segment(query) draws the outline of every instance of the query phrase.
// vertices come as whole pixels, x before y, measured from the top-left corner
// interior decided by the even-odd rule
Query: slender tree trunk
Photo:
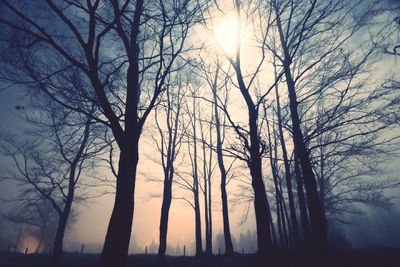
[[[272,242],[274,246],[279,246],[277,240],[275,228],[273,220],[271,213],[271,211],[269,211],[269,215],[268,215],[270,219],[271,233],[272,238]]]
[[[280,216],[282,223],[283,241],[284,246],[283,246],[285,250],[288,250],[289,246],[288,237],[287,225],[285,215],[285,213],[284,208],[285,210],[284,203],[283,205],[284,200],[282,196],[282,193],[279,189],[278,194],[278,198],[277,200],[280,204],[280,208],[281,216]]]
[[[272,128],[273,132],[274,156],[272,160],[272,151],[271,154],[271,163],[273,167],[275,175],[275,180],[277,191],[277,201],[280,205],[280,210],[281,214],[280,216],[282,223],[283,241],[284,247],[287,251],[289,249],[289,245],[288,228],[290,228],[290,226],[287,222],[288,221],[286,216],[287,214],[284,196],[283,194],[282,183],[281,179],[279,175],[278,164],[277,160],[278,156],[278,146],[277,137],[275,129],[274,125]],[[275,123],[275,119],[273,115],[273,120]]]
[[[276,160],[277,156],[277,145],[275,131],[274,134],[274,142],[272,142],[271,131],[267,113],[267,109],[264,104],[264,118],[266,122],[267,130],[267,135],[269,146],[269,156],[271,171],[273,179],[275,190],[275,195],[277,215],[278,231],[280,239],[280,244],[281,248],[287,249],[287,235],[285,223],[285,218],[284,218],[282,201],[283,201],[282,191],[280,187],[278,170],[277,169],[277,164]]]
[[[278,85],[276,85],[275,90],[277,106],[277,110],[278,128],[280,141],[282,150],[282,154],[284,162],[285,172],[286,183],[288,195],[291,223],[291,228],[293,232],[293,235],[295,246],[298,246],[300,241],[296,214],[294,202],[294,198],[292,188],[292,181],[290,173],[290,167],[287,152],[285,140],[283,132],[281,112],[280,102],[278,89]],[[275,70],[275,78],[277,78],[277,74]],[[275,67],[275,61],[274,63],[274,69]]]
[[[206,248],[205,253],[209,255],[213,251],[210,251],[210,246],[211,242],[210,235],[209,236],[210,230],[209,213],[208,194],[208,188],[207,179],[208,178],[204,177],[204,208],[205,226],[205,230]]]
[[[211,180],[213,169],[212,165],[213,159],[213,152],[210,148],[208,163],[207,181],[208,187],[208,207],[209,231],[208,233],[209,237],[208,241],[206,245],[208,248],[210,256],[213,252],[212,231],[212,195]],[[215,112],[211,111],[211,121],[209,129],[209,143],[213,145],[213,130],[212,123],[214,119],[214,113]]]
[[[303,181],[301,175],[300,165],[298,157],[296,151],[294,151],[295,174],[296,178],[297,186],[297,193],[299,205],[301,222],[303,233],[303,238],[307,244],[308,242],[309,244],[310,237],[309,220],[309,216],[307,210],[307,206],[304,193],[303,186]]]
[[[275,190],[276,207],[277,211],[277,219],[279,238],[280,244],[279,244],[282,249],[284,246],[284,241],[282,225],[281,211],[279,197],[277,186],[277,185],[274,180]]]
[[[207,246],[209,249],[209,254],[212,254],[213,249],[212,236],[212,206],[211,189],[211,175],[209,175],[208,180],[208,197],[209,195],[208,205],[209,205],[208,209],[209,217],[208,215],[209,221],[209,238]],[[211,168],[211,161],[210,163],[210,170]]]
[[[193,112],[192,124],[193,130],[193,139],[192,137],[194,153],[193,154],[193,193],[194,201],[195,223],[195,234],[196,252],[196,256],[200,256],[203,252],[202,249],[202,245],[201,222],[201,217],[199,199],[199,186],[198,175],[197,152],[197,147],[196,116],[196,108],[195,97],[193,100],[192,112]]]
[[[205,230],[205,234],[206,248],[205,253],[208,255],[212,254],[211,245],[210,229],[209,212],[208,191],[207,172],[206,150],[203,128],[201,121],[200,120],[202,142],[203,158],[203,179],[204,193],[203,191],[204,199],[204,208]]]
[[[90,119],[85,123],[85,127],[82,140],[77,153],[72,161],[70,165],[68,183],[68,191],[65,204],[62,210],[57,209],[59,215],[59,219],[55,239],[53,248],[52,253],[52,259],[51,261],[53,266],[61,266],[62,262],[63,246],[63,241],[68,220],[71,210],[72,205],[74,198],[76,182],[79,177],[80,176],[76,177],[76,173],[78,169],[79,160],[83,160],[82,157],[88,141],[90,133]]]
[[[216,139],[217,159],[221,177],[221,181],[220,185],[221,193],[222,211],[223,223],[224,238],[225,244],[225,254],[229,255],[233,253],[233,247],[230,230],[229,215],[228,203],[226,187],[226,180],[227,176],[225,167],[224,162],[222,148],[222,143],[221,128],[219,114],[217,104],[217,83],[218,73],[219,67],[216,73],[214,82],[212,90],[213,94],[214,106],[213,104],[216,129]]]
[[[279,182],[280,191],[279,189],[280,194],[281,208],[281,209],[283,221],[283,226],[285,241],[285,247],[288,251],[290,248],[290,241],[292,233],[291,231],[290,224],[290,220],[288,214],[286,205],[285,200],[283,196],[283,192],[281,184],[281,182]]]
[[[201,227],[201,223],[200,206],[199,201],[198,186],[196,186],[196,188],[194,191],[194,197],[195,217],[195,229],[196,249],[196,256],[198,256],[202,255],[203,251],[202,250],[202,242]],[[197,184],[197,180],[196,178],[196,182]]]
[[[169,213],[172,200],[172,185],[175,172],[174,164],[174,160],[177,154],[176,147],[178,140],[178,129],[180,114],[182,97],[180,93],[180,86],[176,98],[175,114],[173,119],[172,116],[172,104],[174,101],[171,97],[169,91],[166,91],[166,95],[168,99],[166,114],[166,122],[168,133],[168,139],[166,142],[166,148],[167,152],[165,156],[163,149],[161,150],[162,164],[164,172],[164,180],[163,195],[159,231],[159,242],[158,259],[161,263],[165,258],[167,243],[167,236],[169,217]],[[162,129],[160,128],[161,137],[163,137]],[[157,121],[157,115],[156,117],[157,127],[160,127]]]

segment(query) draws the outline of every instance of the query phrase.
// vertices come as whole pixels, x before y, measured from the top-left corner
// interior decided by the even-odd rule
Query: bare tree
[[[247,163],[250,173],[251,179],[251,183],[254,193],[254,207],[255,211],[257,232],[258,252],[261,255],[271,252],[272,244],[270,220],[271,222],[270,209],[262,174],[262,156],[266,147],[260,138],[260,126],[258,121],[260,101],[252,97],[250,89],[252,84],[260,70],[260,66],[264,60],[264,58],[259,62],[255,72],[247,80],[249,81],[246,85],[245,77],[243,76],[241,64],[241,44],[240,40],[241,34],[241,30],[239,26],[236,46],[234,56],[226,55],[233,69],[237,84],[237,87],[246,105],[247,113],[247,119],[248,129],[243,128],[233,121],[227,109],[222,108],[227,116],[229,122],[237,135],[243,144],[242,159]],[[240,2],[235,0],[233,4],[238,25],[241,25],[242,6]]]
[[[376,46],[369,42],[365,42],[361,45],[363,53],[345,46],[368,24],[368,19],[376,13],[377,2],[366,3],[356,2],[350,6],[343,2],[332,2],[312,1],[308,3],[297,1],[271,1],[266,6],[268,10],[273,10],[275,31],[271,32],[271,43],[264,42],[263,46],[273,54],[284,74],[291,120],[289,129],[292,135],[295,153],[300,163],[302,180],[305,186],[314,248],[323,251],[328,247],[326,218],[324,200],[324,182],[318,178],[323,174],[324,163],[317,161],[316,147],[311,140],[318,135],[326,135],[338,141],[342,145],[351,139],[354,144],[356,139],[367,135],[371,137],[378,132],[388,127],[388,123],[382,123],[380,114],[375,114],[376,110],[366,106],[372,103],[372,99],[380,98],[382,91],[370,89],[366,84],[363,75],[367,72],[366,65],[375,63],[371,59]],[[388,104],[374,102],[383,108],[379,110],[387,110]],[[365,112],[362,115],[357,111],[362,105]],[[296,177],[300,177],[300,168],[296,167]],[[337,141],[330,142],[325,139],[325,147]],[[357,13],[355,7],[360,7],[363,12]],[[303,210],[303,230],[306,229]],[[369,124],[367,128],[363,128],[359,122],[364,125]],[[355,146],[360,148],[362,141]],[[350,148],[344,144],[343,149]],[[321,167],[317,172],[316,165]],[[321,104],[325,107],[320,111]],[[301,188],[298,183],[298,193]],[[339,160],[334,164],[338,166]]]
[[[229,169],[227,170],[225,166],[224,160],[223,149],[223,145],[225,133],[225,118],[221,121],[218,105],[219,101],[217,101],[218,97],[218,90],[220,86],[218,85],[219,71],[219,64],[215,64],[218,66],[215,72],[214,80],[207,79],[213,95],[213,112],[215,120],[216,138],[216,147],[217,159],[221,177],[220,187],[221,193],[222,212],[223,220],[223,229],[225,250],[225,254],[229,255],[233,253],[233,247],[231,235],[229,218],[228,199],[226,187],[227,181],[228,183],[227,177]],[[225,110],[227,103],[227,97],[224,97],[225,101],[223,103]]]
[[[66,69],[72,69],[85,78],[90,87],[89,92],[73,91],[72,96],[81,95],[98,106],[101,114],[97,114],[91,119],[110,127],[120,151],[115,202],[106,236],[101,258],[102,264],[121,266],[125,264],[129,245],[134,207],[134,194],[137,166],[139,158],[139,141],[145,121],[157,102],[159,95],[166,89],[164,85],[168,74],[181,68],[174,63],[186,49],[184,45],[189,29],[197,20],[198,3],[192,3],[188,1],[154,1],[145,3],[141,0],[133,1],[87,1],[83,4],[79,1],[56,2],[50,0],[44,5],[32,2],[28,4],[20,2],[11,2],[4,0],[2,3],[8,15],[0,19],[0,23],[9,29],[10,35],[16,32],[22,34],[27,42],[23,43],[17,49],[30,51],[36,60],[47,65],[51,64],[53,58],[61,58],[62,64],[55,65],[53,70],[47,75],[38,75],[38,79],[45,83],[56,77]],[[87,111],[77,106],[73,96],[66,98],[56,86],[45,91],[50,97],[68,109],[77,111],[88,115]],[[39,68],[41,64],[35,64],[35,72]],[[36,14],[41,14],[40,19],[36,19]],[[77,13],[81,14],[76,18]]]
[[[190,155],[190,159],[192,172],[192,186],[191,186],[193,194],[193,206],[195,213],[195,236],[196,256],[200,256],[203,252],[202,245],[201,222],[201,216],[199,198],[199,173],[197,143],[198,142],[197,131],[198,105],[195,88],[194,90],[191,90],[192,98],[192,106],[187,108],[190,113],[191,135],[192,136],[188,136],[188,151]],[[191,144],[193,147],[191,153]]]
[[[178,155],[182,145],[182,140],[184,136],[185,127],[184,122],[181,117],[182,103],[185,91],[184,85],[182,81],[177,81],[177,85],[171,84],[174,88],[166,91],[164,96],[165,102],[162,106],[160,105],[155,111],[155,119],[159,135],[159,140],[155,139],[158,151],[160,151],[161,161],[164,176],[162,202],[159,232],[159,240],[158,257],[160,261],[164,260],[167,244],[167,235],[169,211],[173,197],[172,194],[172,188],[175,172],[175,161]]]
[[[202,172],[203,180],[203,186],[201,189],[203,192],[204,200],[204,204],[205,232],[206,248],[205,252],[208,256],[212,254],[212,213],[211,180],[213,173],[215,164],[213,164],[213,152],[211,147],[213,146],[212,132],[213,128],[213,113],[211,109],[211,117],[204,122],[204,116],[199,116],[200,138],[202,153],[202,158],[203,168]],[[205,132],[206,130],[205,122],[209,124],[208,128],[209,132],[207,137]],[[202,115],[205,111],[201,111]]]
[[[41,200],[48,201],[58,216],[57,227],[52,253],[52,260],[54,265],[59,265],[61,260],[64,236],[73,202],[80,200],[74,196],[81,175],[92,163],[88,161],[93,158],[99,151],[96,141],[96,134],[92,127],[92,120],[78,114],[65,112],[51,100],[43,103],[36,116],[29,116],[28,120],[36,125],[36,129],[32,130],[32,136],[37,140],[18,141],[10,137],[5,137],[2,143],[1,152],[11,160],[13,168],[5,167],[3,172],[6,179],[14,180],[26,188],[21,198],[28,203]],[[37,101],[36,107],[40,106]],[[84,196],[80,195],[81,201]]]

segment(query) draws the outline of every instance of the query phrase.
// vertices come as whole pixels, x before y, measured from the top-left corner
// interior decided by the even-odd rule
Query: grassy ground
[[[254,255],[246,255],[236,254],[228,257],[219,255],[215,256],[194,258],[196,257],[167,257],[161,267],[306,267],[310,266],[303,257],[277,253],[267,260],[261,260]],[[312,266],[331,267],[400,267],[400,250],[379,248],[372,249],[364,249],[338,252],[334,252],[322,262]],[[43,267],[48,266],[50,256],[46,254],[32,254],[26,255],[18,253],[0,253],[0,267]],[[93,267],[97,266],[98,254],[91,254],[65,253],[63,261],[65,267]],[[128,267],[158,267],[156,255],[130,255],[128,261]]]

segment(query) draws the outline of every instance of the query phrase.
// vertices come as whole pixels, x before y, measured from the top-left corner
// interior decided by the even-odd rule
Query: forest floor
[[[306,263],[304,258],[277,253],[268,260],[261,261],[257,256],[249,254],[235,254],[229,257],[220,255],[199,257],[179,256],[181,257],[167,256],[163,265],[157,264],[157,255],[130,255],[128,259],[128,263],[127,267],[156,267],[160,266],[165,267],[309,267],[311,263]],[[311,266],[326,267],[400,267],[400,249],[376,248],[368,248],[337,252],[333,252],[324,259],[323,263],[315,264]],[[0,253],[0,267],[44,267],[49,266],[48,264],[50,257],[48,254],[30,254],[26,255],[21,253]],[[99,257],[95,254],[64,253],[63,267],[95,267]]]

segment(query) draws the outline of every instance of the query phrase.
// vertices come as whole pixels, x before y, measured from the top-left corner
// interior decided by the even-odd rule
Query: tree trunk
[[[287,249],[287,234],[284,214],[283,211],[284,207],[283,206],[283,202],[284,200],[282,194],[282,189],[280,186],[279,177],[276,158],[277,158],[277,140],[274,128],[273,130],[274,132],[274,141],[272,142],[271,132],[270,125],[268,119],[267,110],[264,105],[264,118],[266,123],[267,129],[267,135],[269,146],[269,158],[270,164],[275,190],[276,209],[279,238],[280,238],[280,244],[281,248]]]
[[[124,119],[125,123],[124,132],[119,124],[118,119],[112,111],[110,105],[104,106],[109,109],[106,114],[114,114],[114,116],[107,115],[111,125],[111,129],[118,144],[120,151],[114,206],[107,230],[105,241],[101,255],[101,264],[106,267],[116,266],[117,267],[126,265],[132,228],[133,215],[134,211],[134,198],[137,166],[139,159],[139,140],[145,117],[139,120],[138,112],[140,99],[139,58],[140,51],[138,41],[138,36],[140,32],[140,26],[141,16],[143,12],[143,0],[137,0],[135,4],[135,9],[133,13],[133,22],[131,25],[130,46],[127,54],[129,63],[126,76],[126,98]],[[106,98],[103,102],[108,102]],[[107,97],[102,96],[103,99]]]
[[[213,249],[212,240],[212,207],[211,188],[211,173],[209,173],[207,181],[208,183],[208,211],[209,227],[209,231],[208,233],[209,237],[208,241],[206,245],[209,251],[209,254],[212,254]],[[212,166],[211,165],[211,158],[210,156],[209,168],[211,171]],[[210,155],[212,155],[212,152],[210,152]]]
[[[223,223],[224,238],[225,244],[225,254],[229,255],[233,253],[233,247],[231,235],[230,231],[229,214],[228,201],[226,187],[226,180],[227,176],[225,167],[224,162],[222,150],[222,141],[220,120],[218,111],[217,102],[217,93],[216,89],[217,84],[218,72],[219,68],[217,70],[212,90],[213,94],[214,106],[213,104],[216,127],[216,139],[217,159],[220,172],[221,176],[221,181],[220,185],[221,193],[222,211]]]
[[[279,237],[279,241],[280,248],[283,248],[284,244],[283,230],[282,227],[282,221],[280,207],[279,195],[277,191],[277,185],[275,182],[275,178],[274,181],[275,191],[275,195],[277,214],[277,221]]]
[[[270,224],[272,240],[272,244],[275,246],[279,246],[278,245],[276,234],[275,228],[273,220],[270,209],[269,208],[269,213],[268,215],[270,219]]]
[[[277,111],[278,127],[279,135],[282,151],[283,161],[284,159],[285,175],[288,195],[291,224],[291,228],[293,232],[293,235],[295,246],[298,246],[300,241],[296,214],[294,202],[294,198],[292,188],[292,182],[290,173],[290,167],[287,152],[285,140],[283,132],[281,112],[279,96],[278,89],[278,85],[276,85],[275,90],[277,105]]]
[[[311,230],[314,248],[321,252],[326,250],[328,246],[326,223],[326,220],[321,201],[317,189],[317,183],[313,172],[309,153],[305,146],[302,133],[300,127],[300,122],[297,110],[297,101],[294,86],[294,81],[291,79],[290,70],[285,71],[288,85],[293,131],[293,137],[295,145],[295,149],[298,151],[298,155],[302,169],[304,182],[306,190],[308,207],[310,215]]]
[[[308,243],[310,239],[309,220],[307,209],[307,206],[304,194],[303,185],[303,181],[301,176],[301,172],[299,164],[299,160],[296,151],[294,151],[295,174],[296,178],[297,186],[297,193],[299,205],[301,222],[302,226],[303,234],[303,238],[307,244]]]
[[[248,163],[252,180],[252,186],[254,193],[254,203],[257,233],[258,254],[265,255],[271,251],[272,245],[270,226],[270,220],[268,217],[268,213],[269,205],[265,189],[265,187],[262,175],[262,157],[260,149],[261,147],[259,137],[257,121],[258,117],[258,111],[245,85],[241,71],[239,54],[237,53],[236,58],[235,71],[240,91],[246,103],[248,110],[248,119],[250,138],[250,143],[248,148],[250,153],[250,159]]]
[[[289,98],[289,102],[293,131],[293,139],[295,148],[297,151],[303,173],[303,177],[306,190],[308,207],[310,216],[311,231],[314,250],[319,252],[319,254],[323,254],[328,248],[326,220],[321,201],[319,197],[315,175],[313,171],[309,153],[305,145],[303,135],[300,126],[300,120],[297,109],[298,105],[294,82],[292,76],[290,67],[291,59],[284,35],[279,15],[278,9],[275,2],[275,13],[277,17],[277,24],[282,47],[284,54],[284,58],[283,62],[285,75]]]
[[[79,177],[80,176],[76,177],[76,172],[81,170],[78,166],[80,160],[83,160],[82,157],[89,138],[90,132],[90,118],[85,124],[82,142],[80,144],[78,151],[70,165],[68,183],[68,191],[65,204],[62,210],[57,209],[59,216],[59,220],[56,233],[54,244],[52,252],[52,266],[61,266],[62,262],[63,245],[63,241],[68,220],[71,210],[72,205],[74,198],[76,182]]]
[[[208,192],[207,171],[206,150],[204,137],[202,125],[201,126],[201,132],[203,143],[202,142],[203,158],[203,176],[204,182],[203,180],[204,190],[203,194],[204,196],[204,209],[205,229],[206,248],[205,252],[208,256],[212,253],[211,246],[210,228],[209,213]]]
[[[193,116],[192,120],[193,134],[192,141],[193,139],[193,150],[194,148],[193,155],[193,193],[194,201],[195,223],[195,230],[196,256],[200,256],[202,253],[202,246],[201,223],[201,217],[199,199],[199,186],[198,175],[197,152],[197,147],[196,116],[196,105],[194,97],[192,108]]]
[[[260,156],[255,158],[252,158],[252,162],[250,164],[250,170],[252,178],[252,185],[254,192],[254,204],[255,210],[257,231],[257,235],[258,253],[262,255],[266,255],[270,250],[272,246],[270,227],[270,220],[267,215],[269,207],[268,203],[261,171],[261,160]]]
[[[63,244],[63,240],[65,233],[67,223],[71,208],[73,199],[73,192],[72,195],[68,195],[64,208],[61,214],[60,214],[54,243],[52,253],[52,266],[61,266],[62,264]]]
[[[116,266],[124,266],[126,265],[132,226],[134,207],[134,195],[136,172],[138,160],[138,140],[133,144],[127,144],[125,148],[121,149],[119,163],[117,178],[117,183],[114,206],[109,224],[101,257],[102,265],[107,267]]]
[[[164,180],[163,198],[161,212],[159,231],[159,243],[158,258],[160,261],[164,260],[166,251],[167,241],[167,232],[168,228],[169,212],[170,208],[172,199],[172,180]]]
[[[180,115],[181,105],[181,101],[182,97],[180,93],[180,86],[176,100],[176,112],[173,119],[172,114],[172,107],[173,101],[169,92],[170,91],[166,91],[166,95],[168,100],[167,104],[166,117],[166,123],[168,131],[168,139],[166,143],[166,148],[167,152],[165,156],[163,149],[161,149],[162,166],[164,171],[164,179],[163,198],[162,202],[160,222],[159,231],[159,242],[158,259],[160,262],[164,260],[166,251],[167,243],[167,236],[169,216],[169,212],[172,200],[172,184],[175,172],[174,164],[174,160],[177,154],[176,149],[178,134],[178,128]],[[157,127],[160,127],[157,121],[157,115],[156,117]],[[162,132],[161,127],[159,129],[161,134]],[[164,139],[162,133],[161,135],[162,139]],[[172,120],[174,124],[172,126]]]
[[[202,250],[202,244],[201,225],[201,219],[200,208],[198,190],[198,186],[196,186],[196,188],[194,191],[194,199],[195,219],[195,228],[196,256],[198,256],[202,255],[203,251]],[[197,184],[197,179],[196,182]]]

